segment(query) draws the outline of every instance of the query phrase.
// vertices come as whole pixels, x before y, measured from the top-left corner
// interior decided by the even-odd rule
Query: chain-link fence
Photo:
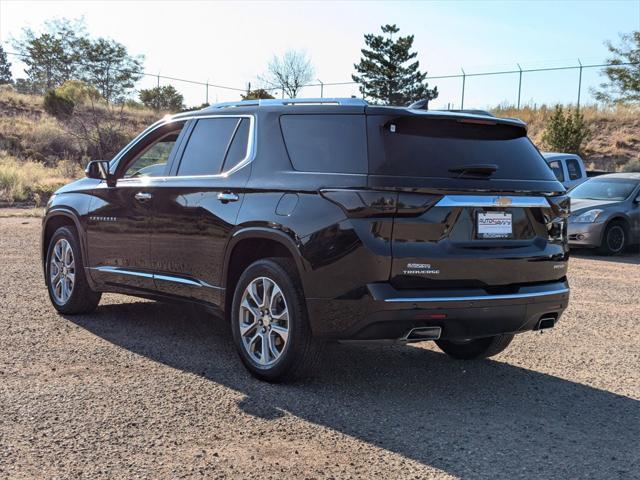
[[[529,68],[523,68],[518,63],[514,68],[495,71],[478,72],[461,69],[460,73],[426,76],[430,87],[438,86],[439,96],[430,103],[430,108],[439,109],[484,108],[506,105],[518,108],[525,106],[535,107],[544,104],[570,104],[579,106],[586,103],[594,103],[593,91],[605,80],[604,70],[608,64],[584,64],[578,60],[575,64]],[[252,87],[257,88],[264,87],[257,81],[247,81],[245,85],[223,85],[212,83],[208,79],[200,80],[183,78],[158,72],[138,71],[140,78],[131,94],[135,98],[140,90],[165,85],[172,85],[184,96],[187,106],[195,106],[205,103],[240,100],[242,94]],[[319,79],[300,88],[298,96],[307,98],[324,97],[349,97],[353,96],[367,98],[366,92],[361,92],[358,83],[351,81],[324,82]],[[13,75],[17,78],[24,77],[23,54],[7,51],[13,62],[22,74]],[[264,88],[277,98],[285,97],[282,88],[268,86]],[[621,63],[616,66],[632,66],[638,63]]]

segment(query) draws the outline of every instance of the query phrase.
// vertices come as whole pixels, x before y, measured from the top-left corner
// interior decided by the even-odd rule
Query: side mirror
[[[109,162],[104,160],[95,160],[89,162],[85,170],[86,177],[95,179],[104,180],[110,183],[111,177],[109,170]]]
[[[634,201],[636,204],[640,204],[640,193],[634,200]]]

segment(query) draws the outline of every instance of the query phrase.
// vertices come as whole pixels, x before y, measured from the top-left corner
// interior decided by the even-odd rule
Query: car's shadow
[[[591,260],[620,263],[625,264],[640,265],[640,247],[634,247],[629,248],[623,253],[619,255],[607,256],[599,255],[592,250],[588,249],[571,249],[571,256],[573,257]]]
[[[193,373],[244,394],[244,398],[237,406],[245,412],[264,419],[278,418],[285,412],[403,456],[463,478],[503,478],[630,478],[640,473],[640,401],[559,378],[495,361],[461,362],[422,348],[370,345],[330,345],[324,358],[323,369],[315,379],[293,385],[269,385],[253,379],[241,365],[232,346],[229,328],[222,321],[187,313],[181,306],[144,302],[102,306],[92,315],[67,317],[73,322],[112,343],[166,365]]]

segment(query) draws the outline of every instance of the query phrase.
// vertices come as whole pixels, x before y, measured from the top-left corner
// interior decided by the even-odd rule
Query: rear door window
[[[230,146],[232,138],[240,120],[237,116],[227,118],[207,118],[198,120],[191,133],[181,159],[177,174],[178,176],[209,175],[219,174],[221,170],[226,154]]]
[[[470,165],[494,165],[498,168],[489,178],[494,179],[533,180],[557,181],[544,159],[526,135],[525,128],[504,124],[488,124],[466,123],[465,119],[420,118],[415,116],[394,117],[373,115],[367,117],[368,127],[370,174],[393,176],[455,178],[461,175],[453,170]]]
[[[337,173],[367,173],[367,163],[366,124],[364,115],[282,115],[280,118],[281,128],[288,153],[294,168],[299,171]]]
[[[566,164],[569,177],[570,180],[576,180],[581,178],[581,169],[579,164],[577,160],[571,158],[566,160]]]
[[[564,173],[562,165],[560,161],[556,160],[557,161],[553,161],[549,162],[549,166],[558,180],[558,181],[563,182],[564,180]]]

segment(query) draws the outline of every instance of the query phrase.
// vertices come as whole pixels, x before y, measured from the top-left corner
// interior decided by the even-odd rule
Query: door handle
[[[145,202],[151,199],[152,198],[152,194],[147,192],[139,192],[135,194],[135,199],[139,201],[140,202]]]
[[[223,203],[234,202],[238,200],[239,200],[239,196],[237,194],[230,192],[221,192],[217,194],[217,199]]]

